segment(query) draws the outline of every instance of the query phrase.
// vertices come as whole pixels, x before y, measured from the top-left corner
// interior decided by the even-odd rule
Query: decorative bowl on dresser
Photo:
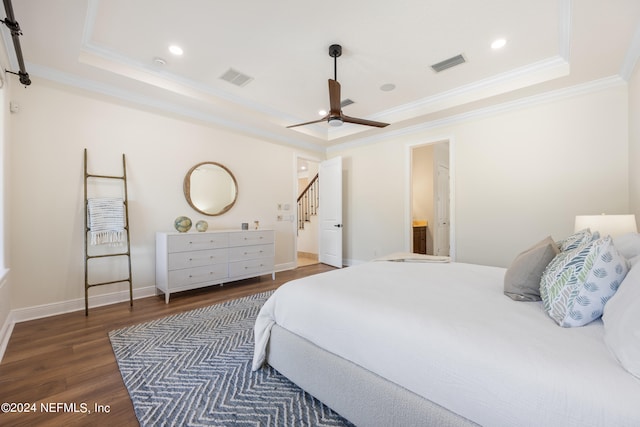
[[[170,232],[156,232],[156,290],[165,294],[165,303],[169,302],[170,294],[177,292],[249,278],[270,273],[275,280],[274,260],[275,254],[275,235],[274,230],[259,229],[261,230],[226,230],[188,233]]]

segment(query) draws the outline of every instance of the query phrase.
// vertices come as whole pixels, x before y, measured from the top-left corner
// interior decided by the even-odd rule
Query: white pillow
[[[640,255],[640,233],[628,233],[614,238],[613,241],[616,248],[628,261]]]
[[[611,237],[584,243],[576,248],[560,254],[551,262],[543,274],[541,281],[540,294],[547,312],[561,327],[572,327],[583,326],[600,317],[606,303],[615,293],[628,271],[627,261],[616,249],[613,245]]]
[[[640,265],[636,265],[629,272],[616,293],[606,304],[602,318],[604,323],[604,339],[606,344],[624,368],[636,377],[640,378]]]

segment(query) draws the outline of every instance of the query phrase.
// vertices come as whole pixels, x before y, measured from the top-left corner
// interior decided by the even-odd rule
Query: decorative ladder
[[[303,230],[305,222],[309,222],[311,216],[316,215],[319,205],[319,176],[317,173],[297,199],[298,211],[298,230]]]
[[[133,293],[131,267],[130,236],[129,225],[127,184],[125,154],[122,155],[123,176],[117,176],[89,174],[87,170],[87,151],[85,148],[84,153],[84,198],[85,212],[84,219],[85,225],[84,240],[85,258],[84,262],[85,278],[85,315],[88,316],[88,296],[89,288],[103,285],[127,282],[129,283],[129,293],[130,307],[133,307]],[[125,223],[124,228],[126,232],[126,252],[95,255],[89,255],[88,248],[89,245],[87,237],[90,231],[88,220],[88,179],[121,180],[123,184],[124,196],[123,200],[124,206]],[[127,258],[128,273],[125,279],[101,282],[89,284],[89,261],[93,259],[112,257],[120,257],[125,255]]]

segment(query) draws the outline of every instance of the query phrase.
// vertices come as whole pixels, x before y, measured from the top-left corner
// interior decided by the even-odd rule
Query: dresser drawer
[[[228,248],[222,248],[220,249],[213,249],[198,251],[182,252],[168,253],[168,269],[171,270],[203,266],[228,262]]]
[[[242,246],[251,245],[266,244],[273,243],[274,239],[274,235],[273,231],[269,230],[265,230],[263,231],[255,231],[237,232],[229,233],[229,246]]]
[[[204,233],[200,234],[192,233],[186,234],[176,234],[168,236],[167,249],[169,253],[220,248],[228,247],[229,242],[229,237],[228,233]]]
[[[259,245],[239,247],[235,247],[229,248],[229,261],[236,261],[245,260],[268,257],[274,257],[274,244],[266,244],[264,245]]]
[[[242,279],[259,276],[270,273],[275,280],[275,234],[273,230],[241,230],[235,229],[192,233],[156,232],[156,289],[163,293],[167,304],[172,293],[221,284]]]
[[[174,287],[190,284],[203,283],[201,282],[220,281],[226,278],[228,273],[227,264],[216,264],[207,266],[188,269],[174,270],[168,272],[169,286]]]
[[[229,277],[232,278],[236,277],[253,276],[263,273],[271,273],[274,268],[274,263],[273,258],[264,258],[260,259],[248,260],[243,261],[231,262],[229,264]]]

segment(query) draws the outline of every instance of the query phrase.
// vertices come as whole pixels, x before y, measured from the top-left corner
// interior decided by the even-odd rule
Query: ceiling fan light
[[[333,127],[338,127],[342,125],[343,123],[343,121],[341,117],[330,117],[328,121],[329,125]]]
[[[500,38],[501,39],[497,39],[491,43],[491,48],[495,50],[503,48],[506,44],[506,39]]]
[[[180,56],[184,54],[183,50],[180,46],[176,45],[170,45],[168,49],[173,55]]]

